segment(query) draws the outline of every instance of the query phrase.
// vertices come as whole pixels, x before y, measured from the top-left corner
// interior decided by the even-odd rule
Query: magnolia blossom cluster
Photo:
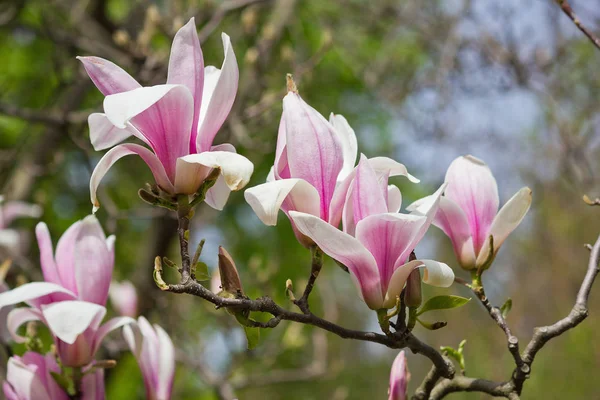
[[[386,157],[359,156],[356,134],[343,116],[331,114],[328,120],[301,98],[293,81],[288,77],[288,94],[284,97],[273,168],[264,183],[245,190],[245,199],[264,225],[276,225],[280,209],[287,216],[300,245],[320,249],[347,269],[362,299],[371,310],[384,311],[395,307],[409,277],[420,285],[417,269],[423,269],[422,282],[445,288],[454,282],[454,271],[444,262],[410,256],[433,223],[450,237],[459,265],[465,269],[488,269],[504,240],[520,223],[531,204],[531,191],[524,187],[500,209],[496,181],[484,162],[472,156],[459,157],[449,166],[445,181],[434,193],[409,205],[402,213],[402,194],[397,186],[389,184],[389,177],[402,176],[414,184],[419,182],[403,164]],[[230,144],[214,144],[215,137],[230,111],[236,96],[239,72],[229,36],[222,34],[225,58],[220,69],[205,65],[193,18],[174,36],[166,84],[144,87],[120,67],[99,57],[79,57],[93,83],[104,96],[104,112],[89,115],[90,139],[96,151],[111,148],[99,161],[90,179],[90,194],[94,212],[100,207],[96,193],[100,181],[117,160],[133,153],[143,158],[154,176],[157,195],[180,201],[196,195],[208,177],[218,171],[218,179],[202,197],[208,205],[220,211],[225,206],[231,191],[246,187],[254,166]],[[31,282],[0,294],[0,308],[25,302],[27,307],[11,309],[6,323],[13,340],[19,343],[32,339],[19,334],[19,327],[35,320],[47,326],[54,340],[54,351],[44,355],[32,352],[10,358],[4,392],[9,400],[67,399],[66,391],[53,376],[66,366],[82,373],[78,388],[83,399],[104,399],[103,368],[95,358],[106,334],[123,326],[125,341],[137,359],[143,376],[148,400],[169,400],[175,371],[174,346],[164,329],[138,316],[135,289],[130,283],[112,283],[115,236],[106,237],[95,216],[89,216],[69,227],[54,250],[47,226],[41,222],[36,229],[44,282]],[[409,376],[403,351],[395,360],[390,379],[389,399],[404,399]],[[6,238],[5,225],[16,213],[0,207],[0,242]],[[108,296],[121,316],[104,321]],[[21,214],[34,215],[36,209],[21,209]],[[122,142],[133,137],[144,144]]]

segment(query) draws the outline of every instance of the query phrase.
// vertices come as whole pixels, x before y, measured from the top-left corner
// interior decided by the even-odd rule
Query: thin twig
[[[580,31],[584,33],[594,45],[596,47],[600,50],[600,39],[589,29],[584,25],[582,23],[579,18],[574,12],[568,0],[556,0],[564,14],[565,14],[570,18]]]
[[[323,252],[316,246],[311,248],[312,261],[311,266],[311,273],[308,281],[302,296],[300,299],[294,301],[294,304],[298,306],[303,313],[308,314],[310,313],[310,310],[308,302],[308,298],[314,287],[314,285],[322,267],[323,261]]]

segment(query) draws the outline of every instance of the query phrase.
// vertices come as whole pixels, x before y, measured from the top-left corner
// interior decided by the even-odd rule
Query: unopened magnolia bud
[[[218,263],[222,289],[227,292],[233,294],[243,294],[243,290],[240,278],[234,262],[231,256],[224,248],[219,246]]]
[[[406,306],[411,307],[418,307],[422,304],[421,281],[421,277],[419,269],[414,269],[410,274],[407,280],[405,292],[405,302]]]

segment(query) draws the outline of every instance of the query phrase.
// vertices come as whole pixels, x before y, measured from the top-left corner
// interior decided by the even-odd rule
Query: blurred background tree
[[[165,82],[171,36],[191,17],[195,16],[206,64],[219,66],[223,58],[219,32],[230,34],[240,68],[240,86],[233,109],[216,141],[232,143],[256,165],[251,186],[263,182],[274,159],[275,141],[287,71],[293,73],[303,98],[323,114],[342,113],[357,132],[360,150],[369,156],[386,155],[404,163],[424,183],[417,186],[398,179],[406,204],[438,187],[452,158],[469,153],[488,161],[499,182],[501,203],[524,184],[533,188],[534,204],[524,223],[503,248],[493,268],[484,277],[489,295],[496,305],[511,297],[514,304],[508,319],[520,341],[527,341],[534,326],[551,323],[568,313],[585,270],[589,252],[582,245],[594,240],[600,226],[598,212],[580,201],[582,194],[599,197],[600,123],[598,108],[600,54],[551,0],[524,1],[260,0],[4,0],[0,5],[0,192],[8,199],[28,200],[40,204],[54,238],[91,211],[88,186],[91,170],[102,154],[94,151],[88,140],[87,115],[101,108],[101,98],[75,57],[94,54],[123,66],[145,86]],[[137,286],[141,313],[166,328],[181,351],[173,399],[341,399],[385,398],[389,369],[396,352],[376,345],[346,341],[320,331],[286,322],[263,335],[259,349],[246,351],[243,333],[232,318],[199,299],[160,292],[151,278],[155,255],[177,257],[176,219],[141,202],[136,194],[142,177],[153,180],[142,161],[125,158],[101,185],[99,218],[108,232],[117,234],[116,280],[129,279]],[[238,193],[233,193],[223,213],[202,206],[192,223],[193,239],[207,238],[203,260],[214,269],[219,243],[234,256],[248,296],[268,294],[285,303],[284,284],[289,277],[301,287],[309,272],[310,254],[297,243],[285,217],[276,228],[264,227]],[[590,318],[577,329],[560,337],[541,353],[523,393],[525,398],[593,398],[597,391],[592,375],[600,365],[600,349],[594,338],[600,323],[600,297],[592,294]],[[467,372],[497,380],[507,379],[513,366],[502,333],[474,300],[463,308],[436,315],[450,324],[439,332],[416,331],[434,346],[455,345],[465,338]],[[358,329],[378,329],[375,317],[357,298],[348,277],[328,259],[312,301],[314,310],[327,318]],[[143,386],[138,367],[116,333],[103,356],[119,360],[118,367],[107,372],[108,399],[143,398]],[[445,261],[457,268],[448,239],[432,228],[429,236],[416,253]],[[15,261],[7,282],[40,279],[37,246],[31,244],[29,253]],[[600,27],[600,12],[585,0],[573,0],[572,5],[592,29]],[[431,365],[426,358],[409,355],[414,389]],[[33,242],[33,220],[21,222]],[[458,393],[449,398],[477,399],[483,395]],[[465,288],[452,288],[453,293],[469,296]]]

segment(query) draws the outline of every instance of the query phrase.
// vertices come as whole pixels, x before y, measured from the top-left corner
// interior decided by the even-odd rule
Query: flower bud
[[[405,302],[406,306],[411,307],[419,307],[422,301],[421,284],[421,278],[419,268],[412,270],[407,280],[405,292]]]

